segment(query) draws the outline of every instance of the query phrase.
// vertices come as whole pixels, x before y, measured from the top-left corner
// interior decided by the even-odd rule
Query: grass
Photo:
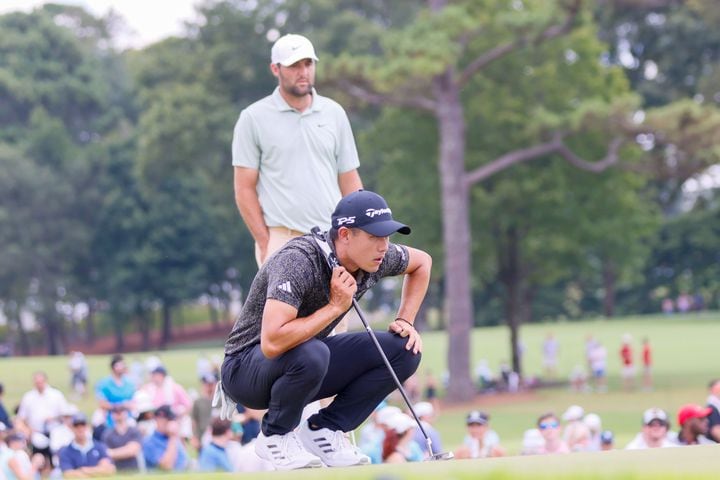
[[[716,339],[720,337],[720,312],[710,312],[695,315],[625,317],[621,319],[530,325],[522,327],[521,338],[525,345],[524,364],[526,375],[536,375],[542,372],[541,345],[546,334],[552,330],[561,345],[559,371],[562,378],[566,378],[573,366],[584,363],[584,342],[587,335],[592,335],[604,343],[608,350],[609,392],[578,394],[564,388],[540,390],[530,395],[480,396],[472,403],[457,406],[443,405],[436,426],[442,435],[445,451],[460,445],[465,432],[464,417],[470,408],[484,409],[491,414],[491,426],[498,432],[505,447],[512,455],[520,451],[522,433],[533,425],[538,415],[546,411],[554,411],[560,415],[570,404],[579,404],[602,417],[604,427],[614,431],[616,436],[616,446],[622,448],[639,430],[642,411],[653,405],[667,410],[673,417],[680,405],[687,403],[703,404],[707,395],[706,385],[710,379],[718,376]],[[4,383],[6,392],[3,400],[7,408],[14,408],[24,392],[31,388],[31,372],[44,369],[49,375],[51,383],[68,394],[69,373],[66,357],[0,358],[0,382]],[[639,358],[640,340],[646,336],[650,338],[654,353],[655,389],[651,392],[637,391],[625,392],[620,388],[619,373],[620,369],[619,350],[621,337],[626,332],[634,336],[635,358]],[[158,355],[168,367],[171,375],[188,388],[199,388],[195,373],[195,363],[200,355],[222,355],[223,340],[206,343],[201,347],[127,355],[127,362],[142,361],[152,354]],[[483,357],[494,370],[509,357],[509,333],[505,327],[475,329],[472,333],[472,367]],[[421,385],[425,370],[431,369],[438,378],[445,370],[447,345],[445,332],[428,332],[423,335],[425,346],[423,360],[418,374]],[[91,384],[108,373],[109,356],[89,356]],[[367,469],[375,475],[386,478],[408,478],[399,471]],[[450,475],[456,464],[466,465],[467,462],[442,462],[450,476],[439,475],[443,478],[466,478],[462,472]],[[77,403],[84,412],[90,413],[95,404],[91,395]],[[514,457],[510,464],[541,461]],[[355,478],[352,468],[345,478]],[[504,466],[504,462],[490,462],[491,465]],[[651,478],[634,476],[626,478]]]
[[[512,457],[478,460],[460,460],[386,465],[371,465],[365,467],[303,470],[287,472],[260,472],[251,474],[254,479],[282,480],[286,479],[301,480],[328,480],[332,479],[355,480],[373,479],[396,480],[406,479],[419,480],[472,480],[480,478],[488,480],[553,480],[557,479],[570,480],[663,480],[678,479],[709,480],[717,478],[717,472],[720,467],[720,446],[698,446],[669,449],[636,451],[614,451],[598,453],[577,453],[569,455],[556,455],[525,457]],[[238,474],[207,473],[200,476],[205,480],[220,480],[236,478]],[[199,477],[199,473],[173,474],[173,480],[191,480]],[[136,479],[145,477],[133,476],[121,478]]]

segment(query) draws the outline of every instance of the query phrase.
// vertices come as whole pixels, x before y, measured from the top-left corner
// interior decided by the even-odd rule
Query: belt
[[[277,226],[275,227],[269,227],[268,226],[269,230],[273,230],[287,235],[288,236],[300,236],[305,235],[305,233],[297,230],[292,229],[282,226]]]

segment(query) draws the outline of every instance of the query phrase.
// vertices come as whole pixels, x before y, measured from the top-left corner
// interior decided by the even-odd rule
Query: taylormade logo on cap
[[[377,236],[385,237],[397,232],[404,234],[408,234],[412,231],[408,226],[394,220],[392,216],[392,212],[383,198],[374,192],[363,190],[358,190],[341,199],[332,216],[332,227],[336,229],[342,227],[358,228],[371,234]]]
[[[274,64],[279,64],[287,67],[299,61],[307,58],[318,61],[313,45],[306,37],[294,34],[288,34],[279,38],[272,47],[271,54],[271,62]]]

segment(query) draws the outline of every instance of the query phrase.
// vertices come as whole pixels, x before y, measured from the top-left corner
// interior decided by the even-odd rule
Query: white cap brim
[[[287,67],[292,65],[299,61],[306,59],[311,59],[317,62],[318,58],[311,49],[301,48],[290,56],[281,61],[275,62],[283,66]]]

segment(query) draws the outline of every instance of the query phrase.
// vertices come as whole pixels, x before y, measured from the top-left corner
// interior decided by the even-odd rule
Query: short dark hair
[[[212,421],[211,426],[211,436],[215,437],[223,435],[231,428],[231,422],[227,420],[222,420],[217,418]]]
[[[331,228],[328,232],[328,239],[330,242],[334,242],[338,237],[338,228]]]
[[[116,354],[111,357],[111,361],[110,363],[111,369],[114,368],[115,364],[116,364],[125,360],[124,359],[123,355],[119,354]]]
[[[4,386],[1,382],[0,384],[0,394],[1,396],[4,392]]]
[[[547,419],[552,418],[557,419],[557,416],[552,412],[546,412],[539,417],[536,424],[537,424],[538,428],[542,422]]]
[[[710,389],[714,388],[719,381],[720,383],[720,378],[715,378],[709,382],[708,387]],[[1,386],[0,384],[0,394],[2,393]]]

